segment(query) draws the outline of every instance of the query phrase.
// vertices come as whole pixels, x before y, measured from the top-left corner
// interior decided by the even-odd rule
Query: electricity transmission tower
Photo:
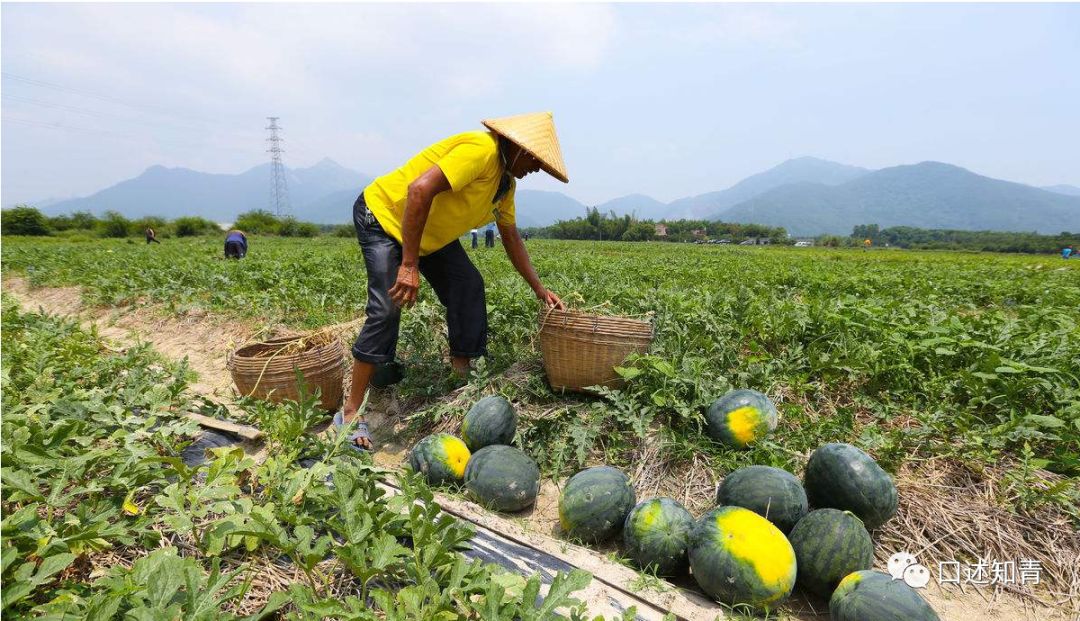
[[[271,203],[277,216],[281,217],[289,214],[290,209],[288,193],[287,181],[281,155],[284,151],[281,146],[283,139],[278,135],[278,131],[282,129],[277,123],[280,117],[267,117],[271,124],[266,128],[271,132],[267,141],[269,145],[267,152],[271,154],[272,159],[271,184]]]

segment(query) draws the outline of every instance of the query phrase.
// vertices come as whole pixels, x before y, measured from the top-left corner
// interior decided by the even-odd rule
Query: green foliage
[[[12,208],[4,210],[0,216],[0,227],[3,235],[45,236],[50,234],[50,227],[47,219],[38,209],[25,205],[18,205]]]
[[[88,231],[94,230],[97,226],[98,220],[91,212],[81,211],[49,218],[50,227],[54,230],[59,231],[75,230]]]
[[[222,233],[221,228],[215,223],[209,220],[199,217],[182,217],[172,221],[172,227],[174,234],[178,237],[188,237],[201,235],[216,234]]]
[[[38,618],[235,620],[255,576],[249,563],[287,562],[300,570],[305,579],[275,594],[249,620],[278,613],[290,619],[440,619],[465,618],[547,620],[559,609],[573,620],[585,621],[583,604],[572,596],[591,581],[586,572],[558,573],[539,605],[540,576],[525,579],[479,561],[467,561],[458,551],[472,537],[472,528],[443,513],[420,478],[403,477],[400,493],[388,495],[383,473],[345,447],[343,434],[328,442],[303,432],[323,414],[316,411],[317,395],[277,406],[263,404],[246,415],[269,423],[269,457],[259,466],[238,447],[217,449],[209,463],[189,467],[177,456],[197,427],[177,413],[197,408],[186,396],[186,368],[162,363],[143,345],[120,354],[108,354],[96,337],[69,321],[18,312],[6,297],[3,304],[2,468],[2,608],[5,618]],[[137,559],[130,568],[97,556],[107,552]],[[307,469],[296,463],[299,454],[315,458]],[[89,570],[106,562],[113,566],[101,574]]]
[[[702,220],[663,220],[656,222],[649,220],[638,220],[629,215],[617,216],[614,212],[602,214],[595,208],[590,208],[583,217],[567,221],[559,221],[545,228],[531,231],[541,237],[572,240],[627,241],[648,241],[653,240],[686,242],[709,238],[726,239],[734,243],[750,238],[769,238],[775,243],[787,242],[788,236],[783,228],[752,224],[727,223]],[[657,224],[663,224],[666,235],[657,235]]]
[[[871,239],[874,245],[916,249],[959,250],[970,250],[1012,253],[1051,254],[1060,252],[1065,246],[1080,247],[1080,233],[1074,234],[1063,232],[1057,235],[1042,235],[1032,232],[976,231],[964,230],[935,230],[901,226],[879,229],[877,224],[854,226],[852,237],[860,243],[865,239]]]
[[[278,235],[285,237],[299,237],[308,238],[317,236],[319,233],[319,227],[312,223],[299,221],[295,218],[290,216],[281,220],[276,231]]]
[[[239,229],[251,234],[273,234],[277,232],[279,224],[278,218],[273,214],[264,210],[254,210],[239,214],[233,224],[233,228]]]
[[[111,238],[118,238],[127,237],[132,231],[132,225],[130,221],[118,212],[112,211],[106,211],[99,223],[99,232],[102,237]]]

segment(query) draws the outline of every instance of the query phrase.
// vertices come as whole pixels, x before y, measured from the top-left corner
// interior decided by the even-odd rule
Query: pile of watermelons
[[[461,438],[445,433],[430,434],[415,445],[409,455],[410,466],[414,471],[422,473],[430,484],[464,483],[472,498],[487,508],[498,511],[513,512],[528,508],[535,502],[540,483],[540,471],[535,461],[518,448],[510,446],[516,432],[517,416],[511,404],[502,396],[489,396],[478,401],[465,416],[460,429]]]
[[[671,498],[654,498],[638,503],[629,476],[610,466],[591,467],[572,476],[563,488],[559,507],[560,525],[568,537],[586,544],[609,541],[621,532],[626,555],[638,566],[668,578],[689,572],[704,592],[722,603],[767,611],[775,609],[798,585],[807,592],[828,599],[833,621],[938,621],[938,616],[914,589],[887,574],[871,570],[875,551],[869,532],[891,519],[899,504],[893,479],[866,453],[849,444],[831,443],[817,448],[809,459],[803,481],[783,469],[755,465],[736,470],[723,479],[717,490],[717,506],[695,520],[685,507]],[[503,397],[486,397],[467,413],[460,432],[464,441],[447,434],[433,434],[417,444],[410,455],[410,464],[435,484],[462,480],[479,503],[500,511],[518,511],[534,503],[539,486],[539,471],[533,459],[509,445],[516,430],[516,413]],[[777,408],[763,393],[745,389],[732,391],[714,403],[706,412],[707,431],[714,440],[736,449],[745,448],[777,428]]]

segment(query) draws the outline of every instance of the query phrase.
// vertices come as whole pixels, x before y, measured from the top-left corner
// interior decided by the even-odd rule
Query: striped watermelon
[[[728,393],[713,403],[706,412],[707,431],[710,437],[732,448],[742,449],[768,435],[778,425],[778,417],[776,408],[766,395],[757,391],[748,389],[739,389]]]
[[[864,570],[851,573],[843,579],[833,593],[829,602],[830,618],[834,621],[940,621],[938,616],[927,602],[913,589],[900,580],[895,580],[889,575],[875,571]]]
[[[756,513],[747,509],[729,506],[714,508],[699,519],[691,535],[689,558],[692,574],[703,590],[713,598],[730,605],[745,605],[757,609],[772,610],[790,594],[796,581],[797,565],[795,554],[785,535],[770,522]]]
[[[860,518],[869,531],[882,525],[895,514],[898,506],[898,493],[892,478],[865,452],[849,444],[829,443],[816,449],[808,462],[804,478],[805,489],[811,506],[815,508],[832,508],[850,511]]]
[[[669,498],[654,498],[640,503],[633,508],[626,518],[623,530],[624,548],[629,557],[642,569],[654,568],[659,576],[672,576],[686,572],[687,566],[687,549],[694,521],[690,513],[678,502]]]
[[[793,474],[781,469],[767,466],[754,465],[739,469],[729,474],[720,484],[717,489],[717,504],[721,506],[738,506],[749,509],[768,519],[784,533],[789,533],[796,523],[805,516],[808,510],[807,496],[800,482]]]
[[[636,501],[635,494],[628,477],[617,469],[606,466],[598,466],[576,473],[566,484],[560,497],[559,509],[560,523],[563,530],[572,538],[591,543],[608,540],[619,532]]]
[[[503,445],[491,445],[482,448],[472,455],[466,467],[464,477],[465,483],[472,496],[486,507],[499,511],[513,512],[522,510],[534,504],[539,488],[540,473],[536,462],[523,452],[516,448]]]
[[[463,441],[449,434],[437,433],[428,436],[419,441],[409,453],[409,462],[412,470],[423,474],[431,486],[452,483],[460,483],[471,454]]]
[[[510,445],[516,432],[517,416],[513,408],[506,398],[498,395],[484,397],[474,405],[465,416],[462,422],[460,431],[463,440],[471,451],[476,451],[490,445]]]
[[[832,509],[819,509],[811,512],[796,525],[789,535],[789,540],[796,554],[798,569],[797,583],[805,590],[823,597],[828,598],[842,578],[856,571],[870,569],[873,563],[874,546],[869,534],[859,519],[851,513]]]

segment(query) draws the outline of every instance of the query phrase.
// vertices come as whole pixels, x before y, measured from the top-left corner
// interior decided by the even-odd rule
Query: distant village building
[[[657,223],[655,226],[655,236],[660,237],[667,237],[668,233],[666,224],[661,223]]]
[[[770,239],[766,237],[750,237],[739,243],[739,245],[744,245],[748,246],[753,245],[770,245]]]
[[[691,231],[691,235],[695,238],[702,239],[706,237],[706,229],[695,229]]]

